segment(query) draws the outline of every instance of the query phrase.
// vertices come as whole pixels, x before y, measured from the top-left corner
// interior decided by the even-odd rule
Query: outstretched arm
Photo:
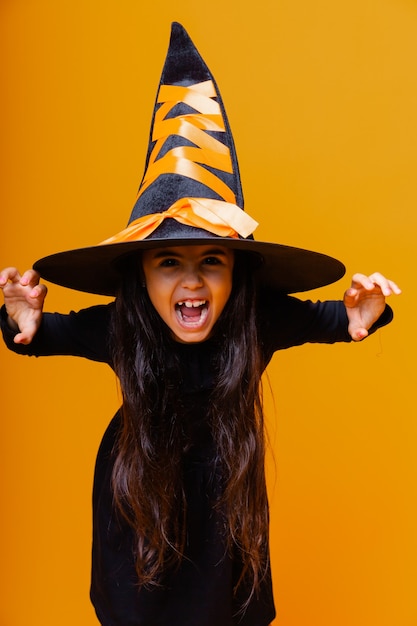
[[[385,308],[385,302],[386,298],[393,294],[398,295],[402,292],[396,284],[379,273],[375,273],[369,276],[358,273],[353,276],[350,288],[346,290],[343,300],[346,309],[349,322],[348,330],[350,335],[354,341],[359,341],[363,339],[368,335],[368,331],[381,315]]]
[[[17,269],[13,267],[9,267],[0,272],[0,287],[3,291],[5,304],[8,316],[8,324],[15,330],[19,330],[14,339],[15,343],[26,344],[30,344],[40,326],[42,318],[43,305],[47,293],[47,289],[45,285],[39,283],[40,275],[33,270],[28,270],[22,276]]]

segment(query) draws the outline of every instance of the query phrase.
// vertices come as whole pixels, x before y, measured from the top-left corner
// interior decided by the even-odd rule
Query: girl
[[[184,30],[175,23],[158,96],[146,169],[128,227],[99,246],[60,253],[37,262],[33,269],[21,275],[16,268],[6,268],[0,275],[5,301],[1,314],[5,342],[17,353],[32,355],[70,354],[108,363],[119,377],[124,404],[109,425],[98,452],[93,495],[94,528],[91,597],[102,626],[267,626],[275,617],[270,571],[268,544],[268,507],[264,473],[264,427],[260,384],[262,373],[276,350],[308,342],[359,341],[393,318],[384,298],[401,292],[396,284],[380,274],[355,275],[341,302],[312,303],[286,295],[322,285],[340,278],[344,270],[340,262],[320,254],[253,240],[254,221],[242,210],[243,203],[233,143],[220,95],[208,70]],[[46,290],[39,276],[73,288],[116,296],[113,303],[66,315],[42,313]]]

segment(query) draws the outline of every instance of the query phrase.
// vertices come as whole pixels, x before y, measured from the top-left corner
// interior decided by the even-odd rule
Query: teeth
[[[195,300],[193,301],[187,300],[185,301],[180,301],[177,303],[179,307],[180,306],[184,305],[188,308],[192,308],[194,307],[196,308],[202,306],[206,303],[206,300]]]

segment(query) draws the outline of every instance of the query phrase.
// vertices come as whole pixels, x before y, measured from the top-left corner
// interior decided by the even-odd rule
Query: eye
[[[203,264],[208,265],[217,265],[222,264],[222,261],[220,257],[213,256],[209,256],[205,258],[204,257]]]
[[[166,258],[162,260],[160,264],[160,267],[173,267],[178,265],[178,260],[174,258]]]

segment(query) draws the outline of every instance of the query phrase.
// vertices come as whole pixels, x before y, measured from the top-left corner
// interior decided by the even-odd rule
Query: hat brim
[[[162,238],[95,246],[56,253],[40,259],[33,266],[43,279],[61,286],[85,292],[109,296],[116,295],[120,282],[121,275],[117,268],[120,260],[125,256],[134,254],[140,251],[154,248],[198,245],[223,246],[230,249],[243,251],[258,256],[259,262],[255,270],[260,284],[269,289],[284,293],[294,293],[307,291],[338,281],[345,273],[345,267],[340,261],[324,254],[286,245],[257,241],[249,239],[237,239],[212,236],[199,239]]]

